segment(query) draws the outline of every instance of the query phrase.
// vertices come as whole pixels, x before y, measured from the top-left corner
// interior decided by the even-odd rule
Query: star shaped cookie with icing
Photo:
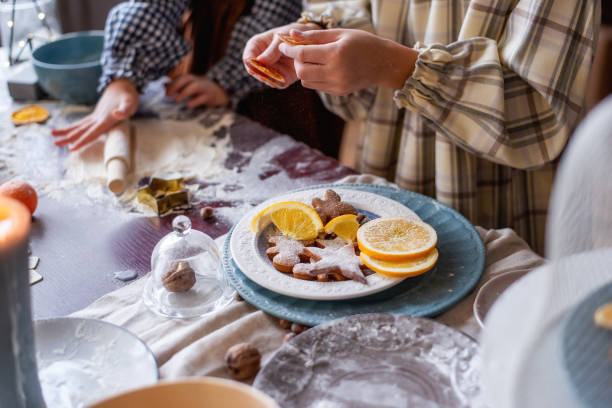
[[[312,258],[311,263],[302,263],[296,264],[293,268],[293,274],[307,275],[315,277],[321,274],[339,273],[344,277],[366,284],[368,284],[361,270],[363,264],[359,256],[355,255],[355,250],[353,244],[349,244],[339,247],[330,247],[326,248],[310,247],[305,248],[304,253]]]

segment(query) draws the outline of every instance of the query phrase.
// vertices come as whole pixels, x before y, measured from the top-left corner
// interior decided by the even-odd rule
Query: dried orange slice
[[[607,329],[612,330],[612,302],[610,302],[600,306],[596,311],[594,315],[594,321],[596,325]]]
[[[255,77],[260,81],[272,87],[277,87],[282,84],[279,83],[279,82],[272,79],[264,75],[258,71],[253,68],[250,64],[246,63],[246,69],[249,74]]]
[[[357,239],[360,250],[370,256],[379,260],[390,261],[401,261],[420,256],[432,250],[437,242],[437,235],[435,230],[428,224],[410,217],[394,216],[378,218],[368,222],[360,227],[357,233]]]
[[[356,237],[357,231],[360,225],[357,220],[357,216],[352,214],[345,214],[334,218],[325,225],[324,229],[327,234],[335,233],[339,237],[349,243],[353,243]]]
[[[287,44],[292,46],[301,45],[314,45],[317,44],[313,42],[308,40],[298,40],[294,38],[289,34],[278,33],[277,35],[281,41],[282,41]]]
[[[12,113],[11,118],[12,122],[16,125],[23,125],[33,123],[42,123],[46,121],[49,117],[49,112],[45,108],[35,105],[32,105],[19,109]]]
[[[361,252],[360,257],[363,263],[369,268],[376,272],[387,276],[400,278],[401,277],[413,277],[424,273],[430,270],[436,264],[438,257],[438,251],[434,247],[434,249],[422,256],[403,261],[386,261],[378,260],[369,256],[363,252]]]
[[[275,203],[267,207],[257,214],[252,221],[251,228],[254,232],[258,232],[271,222],[287,237],[297,240],[307,240],[316,238],[323,227],[322,221],[314,209],[303,203],[292,201]]]
[[[247,63],[251,65],[251,67],[260,73],[272,79],[281,83],[285,83],[285,78],[276,70],[265,65],[260,62],[255,58],[248,58]]]

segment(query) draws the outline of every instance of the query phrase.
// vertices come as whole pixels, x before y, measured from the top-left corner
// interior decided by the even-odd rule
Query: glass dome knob
[[[191,228],[191,222],[189,218],[183,215],[181,215],[174,218],[172,224],[173,229],[178,235],[182,236],[186,235],[190,232]]]

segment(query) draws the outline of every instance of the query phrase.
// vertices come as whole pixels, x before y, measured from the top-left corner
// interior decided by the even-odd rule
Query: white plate
[[[36,343],[38,372],[47,408],[76,408],[84,407],[115,394],[156,383],[158,379],[158,370],[154,356],[142,341],[127,330],[115,325],[98,320],[75,318],[57,318],[34,321],[34,328]]]
[[[478,292],[475,298],[473,306],[473,312],[476,320],[482,329],[484,326],[485,317],[490,309],[504,291],[510,286],[533,269],[523,270],[511,271],[499,274],[485,283]]]
[[[235,227],[230,240],[230,247],[233,259],[240,270],[251,280],[269,290],[288,296],[305,299],[322,300],[336,300],[362,297],[385,290],[401,282],[404,278],[391,278],[375,273],[366,277],[367,285],[351,280],[336,282],[323,282],[302,280],[277,271],[267,257],[263,248],[259,241],[260,235],[251,231],[251,224],[253,217],[269,205],[284,201],[297,201],[310,205],[312,198],[317,197],[323,198],[326,189],[314,189],[289,193],[264,202],[254,208],[242,218]],[[356,209],[369,212],[379,216],[409,216],[420,219],[413,211],[397,201],[372,193],[357,190],[334,188],[343,201],[353,205]]]
[[[565,376],[562,360],[561,325],[567,314],[581,300],[596,288],[610,281],[612,277],[609,266],[612,259],[612,249],[607,248],[572,255],[549,262],[529,273],[507,289],[489,311],[480,339],[482,358],[482,374],[483,388],[489,406],[498,408],[539,407],[572,408],[583,405],[575,397]]]

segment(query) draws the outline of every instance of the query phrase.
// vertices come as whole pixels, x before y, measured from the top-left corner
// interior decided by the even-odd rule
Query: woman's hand
[[[293,59],[296,74],[303,86],[335,95],[345,95],[372,86],[381,86],[396,89],[402,88],[406,80],[413,72],[418,52],[410,48],[362,30],[342,29],[303,31],[291,30],[291,34],[294,39],[312,42],[318,45],[297,45],[279,44],[279,50],[287,57]]]
[[[166,95],[171,98],[178,104],[189,98],[186,104],[187,107],[192,108],[200,106],[221,106],[229,104],[229,97],[225,90],[215,82],[204,76],[198,76],[191,74],[185,74],[175,78],[166,85]]]
[[[139,95],[133,83],[128,79],[116,79],[107,85],[93,112],[72,125],[62,128],[52,130],[52,135],[55,137],[54,144],[58,146],[62,146],[70,144],[70,150],[75,151],[95,140],[118,123],[132,116],[137,111],[139,100]]]
[[[255,58],[263,64],[277,71],[284,77],[285,81],[281,84],[273,82],[253,71],[250,66],[245,63],[245,68],[250,74],[260,81],[272,87],[283,89],[291,85],[298,79],[295,71],[293,59],[285,56],[279,49],[280,40],[277,34],[288,34],[292,29],[303,30],[314,30],[320,27],[314,24],[306,24],[295,23],[275,28],[254,36],[247,43],[243,52],[243,61],[247,61],[251,58]]]

